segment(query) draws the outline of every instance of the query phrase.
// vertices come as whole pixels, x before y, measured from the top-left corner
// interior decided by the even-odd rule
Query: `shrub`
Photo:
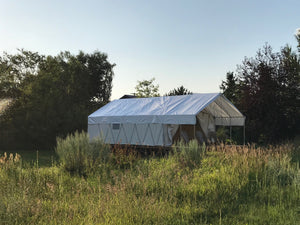
[[[62,165],[66,170],[72,173],[77,173],[80,175],[86,175],[91,172],[95,171],[96,167],[103,163],[107,163],[110,158],[110,146],[106,144],[100,139],[95,139],[90,142],[88,135],[84,132],[80,133],[76,131],[74,134],[68,135],[65,139],[57,138],[56,152],[58,155]]]
[[[191,167],[195,167],[200,164],[201,161],[204,155],[206,148],[205,143],[204,142],[202,146],[198,144],[197,140],[191,140],[189,143],[185,144],[184,142],[180,142],[176,144],[173,148],[174,151],[176,156],[181,163],[185,166],[185,165]]]

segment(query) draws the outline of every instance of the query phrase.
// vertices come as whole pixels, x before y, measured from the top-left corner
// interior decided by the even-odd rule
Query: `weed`
[[[120,168],[125,168],[132,167],[133,163],[137,161],[139,159],[139,155],[138,153],[135,149],[128,145],[121,145],[117,144],[113,146],[112,149],[111,161],[113,165],[117,165]]]

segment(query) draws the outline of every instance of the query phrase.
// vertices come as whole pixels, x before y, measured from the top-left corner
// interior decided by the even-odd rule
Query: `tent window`
[[[120,128],[120,124],[112,124],[112,129],[115,130],[119,130]]]

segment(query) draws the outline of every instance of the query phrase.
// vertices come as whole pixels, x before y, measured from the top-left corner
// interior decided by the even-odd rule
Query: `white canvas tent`
[[[88,132],[91,139],[98,137],[102,137],[106,143],[115,144],[126,144],[156,146],[170,146],[176,140],[181,138],[187,141],[196,138],[200,142],[209,140],[214,142],[215,138],[215,129],[216,125],[229,126],[245,126],[245,118],[237,108],[227,99],[221,93],[210,93],[208,94],[198,94],[175,96],[168,96],[148,98],[135,98],[114,100],[88,116]]]

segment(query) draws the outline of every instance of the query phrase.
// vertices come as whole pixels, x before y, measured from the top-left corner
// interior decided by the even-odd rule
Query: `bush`
[[[86,175],[91,172],[94,172],[99,165],[107,162],[110,158],[111,151],[110,150],[110,146],[106,144],[100,139],[95,139],[90,142],[88,135],[84,132],[80,133],[76,131],[74,134],[68,135],[65,139],[57,138],[57,143],[56,152],[58,155],[62,165],[66,170],[72,173],[76,173],[80,175]]]
[[[198,144],[197,140],[191,140],[189,143],[185,144],[184,142],[180,142],[176,144],[173,148],[174,151],[176,156],[181,163],[185,166],[194,167],[199,166],[200,163],[204,155],[206,148],[205,144],[204,142],[202,146]]]

